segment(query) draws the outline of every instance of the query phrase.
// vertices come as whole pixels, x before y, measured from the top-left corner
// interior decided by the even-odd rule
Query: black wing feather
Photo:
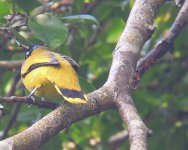
[[[25,71],[25,73],[21,75],[22,77],[23,78],[33,70],[40,67],[49,66],[59,66],[60,65],[58,60],[54,57],[52,56],[54,55],[50,55],[51,61],[49,62],[44,62],[36,63],[32,64],[28,69],[26,73]]]
[[[78,72],[79,68],[79,66],[76,62],[76,61],[69,57],[64,55],[62,55],[62,59],[63,58],[69,62],[76,72]]]

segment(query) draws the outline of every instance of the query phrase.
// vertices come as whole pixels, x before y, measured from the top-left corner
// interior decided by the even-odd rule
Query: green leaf
[[[88,15],[74,15],[72,16],[64,17],[61,19],[65,22],[72,23],[87,23],[87,22],[97,25],[99,28],[100,25],[98,21],[94,16]]]
[[[0,18],[0,26],[3,26],[7,24],[7,20],[3,18]]]
[[[73,12],[71,13],[75,14],[81,12],[84,6],[84,0],[77,0],[75,1],[74,2],[72,7],[73,9],[72,10]]]
[[[97,76],[96,80],[94,80],[92,81],[93,85],[97,88],[100,88],[102,86],[104,86],[102,85],[106,82],[106,78],[107,79],[109,74],[109,70],[107,69],[108,70],[103,70],[103,72],[102,72]],[[107,67],[106,66],[106,68],[107,68]]]
[[[5,1],[1,0],[0,3],[0,19],[4,17],[5,15],[9,14],[9,3]]]
[[[89,48],[87,52],[83,53],[83,54],[80,59],[82,64],[98,65],[103,66],[104,64],[106,68],[106,64],[103,62],[105,61],[112,58],[111,50],[114,46],[114,44],[112,43],[108,44],[110,43],[101,42],[98,42],[98,44],[93,46],[94,47]]]
[[[52,49],[54,49],[62,45],[65,41],[68,34],[68,30],[66,26],[57,18],[53,16],[46,14],[43,14],[39,15],[35,18],[33,18],[29,19],[29,26],[31,29],[34,35],[42,41],[49,47]]]
[[[27,1],[27,2],[24,0],[15,0],[15,1],[25,12],[30,13],[31,11],[37,7],[41,6],[42,4],[37,0]]]
[[[113,18],[110,23],[108,28],[109,34],[108,32],[107,42],[109,43],[113,43],[117,42],[121,35],[125,26],[125,25],[124,21],[120,18]],[[115,27],[117,28],[114,28]]]
[[[82,90],[86,93],[87,93],[91,92],[95,90],[95,87],[85,79],[83,77],[79,77],[80,84],[82,88]]]
[[[20,44],[22,44],[30,47],[31,46],[34,44],[32,43],[31,42],[27,40],[15,30],[13,29],[10,30],[14,33],[14,35]]]

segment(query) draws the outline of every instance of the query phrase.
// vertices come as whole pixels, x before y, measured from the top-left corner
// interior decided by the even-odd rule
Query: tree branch
[[[23,62],[23,60],[16,60],[12,61],[8,60],[10,61],[0,61],[0,69],[20,69]]]
[[[29,128],[21,133],[4,140],[0,142],[0,148],[5,147],[14,150],[31,150],[36,149],[42,144],[50,138],[61,130],[80,120],[103,111],[113,108],[115,103],[120,114],[123,120],[126,124],[128,128],[130,143],[130,150],[147,150],[147,137],[148,133],[150,133],[138,114],[131,97],[132,85],[133,77],[135,68],[139,53],[142,47],[146,40],[150,37],[154,30],[153,25],[153,21],[158,11],[164,0],[137,0],[134,5],[129,18],[127,22],[127,25],[119,40],[114,52],[112,65],[108,79],[104,86],[101,88],[88,95],[89,101],[85,104],[79,105],[75,105],[67,103],[63,104],[63,106],[59,107],[49,114],[37,122]]]
[[[108,141],[109,146],[114,150],[118,149],[119,148],[121,144],[125,143],[125,140],[129,141],[128,140],[128,131],[126,130],[122,130],[124,131],[121,131],[111,136]]]
[[[38,148],[39,146],[63,129],[69,127],[71,124],[76,122],[80,120],[96,114],[103,111],[110,109],[114,107],[112,100],[112,91],[109,91],[109,89],[105,87],[102,87],[102,88],[94,92],[89,94],[88,97],[89,100],[87,104],[75,105],[69,103],[65,103],[60,107],[59,107],[37,122],[29,128],[21,133],[4,140],[0,142],[0,148],[15,150],[34,150]]]
[[[170,29],[166,35],[160,42],[155,45],[154,49],[151,50],[145,57],[140,59],[137,64],[136,71],[135,75],[134,76],[133,86],[136,88],[137,87],[142,75],[148,70],[150,66],[154,64],[160,58],[169,51],[171,51],[173,48],[174,42],[177,36],[179,35],[180,31],[182,31],[188,22],[188,0],[186,0],[183,5],[183,6],[180,11],[173,24]]]
[[[58,107],[59,105],[56,103],[51,102],[47,101],[36,100],[28,97],[26,96],[22,97],[12,96],[10,97],[0,97],[0,103],[25,103],[31,105],[37,105],[39,107],[45,108],[52,109],[52,110]]]
[[[112,67],[111,68],[109,77],[107,82],[111,82],[114,93],[114,99],[120,115],[128,128],[130,143],[130,150],[147,150],[147,136],[150,132],[145,125],[141,119],[134,105],[132,98],[131,99],[132,84],[134,73],[135,68],[140,50],[142,49],[144,43],[149,39],[152,34],[154,30],[153,21],[158,11],[160,6],[163,4],[164,0],[147,0],[143,1],[141,0],[136,0],[131,12],[127,22],[126,27],[123,32],[116,46],[115,51],[113,57]]]

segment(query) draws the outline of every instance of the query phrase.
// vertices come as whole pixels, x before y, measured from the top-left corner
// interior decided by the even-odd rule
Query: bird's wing
[[[47,66],[59,66],[60,64],[58,60],[53,54],[49,53],[46,54],[48,55],[44,55],[39,57],[39,61],[38,62],[36,58],[33,58],[33,62],[31,58],[30,62],[32,63],[27,63],[28,67],[27,65],[27,69],[26,67],[22,67],[22,71],[21,71],[22,73],[21,74],[23,78],[33,70],[40,67]],[[29,59],[26,60],[29,61]],[[23,71],[24,70],[26,71]]]
[[[79,68],[79,66],[76,62],[76,61],[69,57],[64,55],[61,55],[62,57],[63,58],[69,62],[76,72],[78,72]]]

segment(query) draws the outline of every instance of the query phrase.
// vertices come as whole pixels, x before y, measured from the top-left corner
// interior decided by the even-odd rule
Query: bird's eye
[[[26,59],[30,56],[30,52],[29,51],[25,53],[25,59]]]

